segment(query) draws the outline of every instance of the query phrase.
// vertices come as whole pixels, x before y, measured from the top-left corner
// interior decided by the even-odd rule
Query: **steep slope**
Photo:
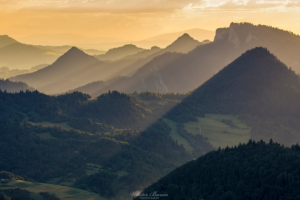
[[[86,54],[77,48],[73,47],[67,52],[56,60],[53,64],[45,68],[39,70],[33,73],[22,75],[17,76],[12,78],[10,78],[10,80],[15,81],[22,81],[27,83],[27,84],[36,88],[38,88],[56,81],[74,72],[84,68],[89,65],[99,61],[94,57]]]
[[[0,48],[2,48],[6,46],[14,43],[18,43],[18,41],[16,41],[16,40],[12,38],[7,35],[0,35]]]
[[[272,199],[299,199],[300,195],[299,186],[299,172],[298,167],[300,160],[299,146],[294,146],[292,149],[283,147],[275,143],[266,144],[262,141],[257,143],[249,141],[249,143],[232,148],[228,148],[212,152],[205,155],[180,167],[158,181],[143,191],[144,195],[156,194],[167,195],[159,198],[168,200],[179,199],[206,199],[210,200],[221,199],[255,199],[259,200]],[[140,199],[141,196],[134,199]]]
[[[54,62],[59,56],[59,55],[50,51],[40,49],[30,45],[26,45],[21,43],[12,43],[0,49],[0,64],[1,66],[5,66],[11,68],[15,68],[28,69],[39,64],[50,63]]]
[[[244,115],[244,119],[252,128],[251,137],[256,140],[263,139],[267,140],[272,138],[285,144],[290,145],[300,141],[300,136],[298,132],[300,127],[298,125],[300,117],[300,77],[297,75],[268,51],[263,48],[257,48],[248,51],[229,65],[227,66],[196,90],[180,104],[168,113],[168,117],[175,120],[188,114],[194,116],[202,116],[206,113]]]
[[[14,93],[19,92],[22,90],[23,91],[30,90],[28,91],[33,91],[34,89],[30,87],[26,84],[22,82],[12,82],[7,79],[7,80],[0,79],[0,89],[1,91],[5,91],[10,93]]]
[[[130,44],[126,45],[123,45],[125,46],[115,48],[108,50],[105,54],[96,56],[99,60],[116,60],[125,57],[129,55],[131,55],[135,54],[144,50],[143,48],[140,48],[134,45]]]

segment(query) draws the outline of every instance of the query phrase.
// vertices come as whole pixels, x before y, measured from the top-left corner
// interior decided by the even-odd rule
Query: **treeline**
[[[175,93],[173,92],[163,93],[157,92],[145,91],[143,92],[135,92],[132,94],[139,97],[143,100],[151,101],[168,100],[176,100],[180,101],[184,99],[191,94],[191,92],[183,93],[178,93],[180,92]]]
[[[55,97],[43,94],[36,91],[32,92],[28,91],[12,94],[0,91],[0,114],[1,116],[13,114],[25,119],[27,117],[29,121],[36,122],[47,121],[55,123],[64,122],[69,122],[69,124],[75,128],[80,128],[75,124],[83,118],[86,118],[81,122],[83,131],[92,131],[94,134],[99,128],[99,132],[104,130],[100,127],[105,127],[105,125],[98,125],[101,124],[111,125],[120,128],[131,128],[140,129],[146,122],[146,118],[151,112],[147,108],[139,104],[127,95],[126,94],[115,91],[99,96],[96,101],[88,101],[90,96],[79,92],[75,92]],[[90,129],[88,127],[93,122],[94,127]]]
[[[270,140],[269,145],[262,141],[257,142],[250,140],[248,144],[243,144],[230,148],[220,149],[207,154],[194,161],[188,163],[175,170],[142,192],[147,195],[155,191],[159,194],[169,194],[165,199],[179,200],[194,199],[217,200],[243,200],[247,199],[266,200],[296,200],[300,199],[300,172],[299,168],[300,160],[300,148],[298,144],[288,148],[282,146]]]

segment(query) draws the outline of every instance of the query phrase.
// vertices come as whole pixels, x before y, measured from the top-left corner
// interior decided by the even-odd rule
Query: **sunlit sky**
[[[54,34],[61,33],[76,34],[88,37],[106,37],[117,38],[123,40],[139,40],[161,34],[195,28],[199,28],[214,31],[216,28],[229,26],[230,22],[250,22],[256,24],[264,24],[285,29],[300,35],[300,1],[295,1],[288,4],[281,2],[260,4],[253,0],[0,0],[0,35],[6,34],[16,38],[38,34]]]

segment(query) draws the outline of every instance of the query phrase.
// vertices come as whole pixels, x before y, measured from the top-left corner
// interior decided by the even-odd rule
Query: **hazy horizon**
[[[243,1],[239,0],[212,0],[206,1],[190,0],[186,1],[180,0],[142,0],[144,1],[131,0],[126,2],[119,0],[102,1],[96,0],[73,0],[61,1],[45,0],[37,1],[27,0],[23,1],[17,0],[12,1],[0,0],[0,21],[1,35],[8,35],[18,40],[23,40],[27,43],[38,44],[34,42],[34,36],[62,34],[74,35],[68,39],[74,43],[69,45],[78,44],[78,39],[77,35],[88,38],[104,38],[104,41],[95,42],[95,47],[82,46],[82,47],[95,48],[104,42],[120,44],[127,42],[144,40],[158,35],[183,31],[197,28],[206,30],[213,31],[221,27],[228,27],[231,22],[239,23],[242,22],[247,22],[255,24],[265,24],[282,29],[290,31],[296,34],[300,34],[300,18],[299,14],[300,9],[300,5],[299,1],[291,1],[287,4],[282,3],[269,3],[273,1],[263,3],[259,3],[254,0]],[[47,37],[44,37],[44,42],[39,38],[39,44],[50,45],[47,42]],[[52,45],[66,45],[63,41]]]

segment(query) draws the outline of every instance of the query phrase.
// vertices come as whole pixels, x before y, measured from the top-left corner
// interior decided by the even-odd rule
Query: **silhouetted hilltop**
[[[247,52],[219,72],[192,93],[188,98],[183,101],[184,105],[196,106],[195,102],[204,105],[205,105],[207,111],[228,114],[240,114],[245,112],[263,116],[278,114],[276,115],[286,115],[295,114],[295,106],[300,109],[300,104],[297,103],[298,97],[298,92],[300,88],[300,77],[297,75],[265,48],[256,48]],[[192,102],[194,104],[188,104]]]
[[[20,82],[14,82],[7,80],[9,79],[3,80],[5,79],[0,79],[0,90],[4,92],[5,91],[10,93],[14,93],[19,92],[22,90],[22,91],[26,91],[27,90],[31,91],[35,90],[33,88],[28,86],[26,83]]]
[[[279,60],[265,48],[256,48],[247,52],[227,66],[197,89],[170,112],[167,116],[171,119],[182,121],[187,114],[193,116],[202,116],[206,113],[227,114],[243,116],[243,120],[245,120],[252,129],[251,134],[252,138],[258,140],[262,139],[267,140],[272,138],[285,144],[290,145],[300,141],[300,136],[297,132],[300,128],[298,125],[300,117],[300,97],[299,93],[300,85],[300,77]]]
[[[126,45],[123,45],[125,46],[115,48],[108,50],[105,54],[96,56],[99,60],[116,60],[125,57],[129,55],[132,55],[145,50],[145,49],[137,47],[137,46],[130,44]]]
[[[56,60],[53,64],[48,66],[48,67],[41,69],[33,73],[22,75],[17,76],[12,78],[10,78],[10,80],[17,81],[22,81],[27,83],[28,84],[37,88],[48,84],[56,81],[64,77],[69,74],[73,73],[78,70],[85,68],[85,67],[98,61],[95,57],[87,55],[82,51],[75,47],[72,47],[70,50]]]
[[[18,43],[18,41],[16,41],[16,40],[12,38],[7,35],[0,35],[0,48],[1,48],[14,43]]]
[[[166,52],[172,52],[187,53],[192,50],[196,48],[197,46],[201,44],[202,43],[196,40],[186,33],[185,33],[176,40],[170,45],[166,47],[163,51]]]

